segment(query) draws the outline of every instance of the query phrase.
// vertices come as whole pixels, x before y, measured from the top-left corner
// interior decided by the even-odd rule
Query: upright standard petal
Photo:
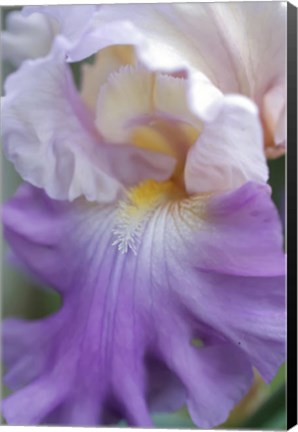
[[[89,7],[85,6],[82,17],[86,11],[88,16],[85,20],[80,17],[78,6],[69,7],[66,15],[64,7],[39,7],[32,10],[49,14],[60,22],[60,30],[66,42],[68,57],[71,61],[80,60],[109,45],[118,44],[132,44],[139,47],[139,56],[146,65],[152,68],[172,71],[186,69],[191,73],[198,71],[203,73],[218,87],[225,93],[237,92],[250,97],[258,104],[266,135],[264,143],[269,157],[276,157],[284,151],[286,138],[284,126],[286,111],[285,79],[286,27],[286,8],[284,2],[266,2],[257,4],[248,2],[239,4],[203,4],[144,5],[109,5]],[[282,89],[282,93],[278,103],[268,105],[266,101]],[[74,15],[75,19],[67,19],[68,15]]]
[[[54,315],[37,322],[7,321],[4,327],[4,352],[8,367],[7,384],[19,390],[3,402],[4,417],[12,424],[35,424],[39,422],[60,424],[85,425],[107,424],[111,418],[125,418],[131,426],[151,426],[150,407],[161,410],[178,407],[185,400],[195,423],[202,428],[212,427],[224,421],[235,403],[246,393],[252,381],[252,365],[256,366],[266,379],[270,379],[284,359],[284,299],[283,258],[280,239],[275,234],[279,229],[279,220],[266,188],[251,183],[234,192],[212,198],[205,195],[168,201],[176,186],[169,183],[144,183],[132,190],[119,206],[91,204],[82,199],[67,203],[51,200],[41,191],[25,185],[6,206],[4,212],[5,234],[14,251],[29,269],[59,290],[63,300],[61,309]],[[164,380],[162,390],[155,385],[157,373],[163,373]],[[191,345],[192,338],[199,338],[204,345],[198,349]],[[136,240],[125,248],[118,243],[127,242],[127,234]],[[171,388],[175,395],[171,403],[164,396]],[[38,364],[28,376],[28,364]],[[260,265],[249,257],[260,255]],[[17,346],[23,349],[22,357],[17,354]],[[23,401],[30,397],[30,406]]]
[[[286,137],[284,132],[281,136],[280,123],[285,123],[285,113],[284,108],[286,104],[285,79],[286,71],[286,8],[284,2],[258,3],[249,3],[213,4],[132,5],[105,5],[98,13],[98,25],[100,25],[100,15],[109,20],[121,18],[134,24],[137,32],[146,37],[146,43],[136,38],[135,44],[141,41],[142,46],[138,54],[149,67],[175,69],[179,67],[201,71],[218,87],[225,93],[237,92],[253,98],[260,108],[260,115],[269,134],[264,144],[270,147],[274,144],[284,146]],[[264,107],[265,98],[281,89],[280,103]],[[282,146],[275,150],[280,153]]]
[[[203,72],[211,79],[213,83],[225,92],[238,92],[255,97],[259,100],[267,90],[269,83],[275,83],[281,78],[285,78],[286,11],[286,7],[283,2],[253,4],[255,3],[208,4],[138,5],[112,5],[104,6],[98,13],[98,17],[105,13],[107,18],[114,16],[115,20],[121,18],[130,21],[136,26],[138,30],[150,38],[158,51],[159,44],[163,46],[164,54],[168,53],[167,60],[171,60],[171,52],[180,58],[181,65],[186,63]],[[155,57],[157,62],[164,62],[164,58]],[[149,54],[146,61],[150,62]]]
[[[85,7],[80,15],[78,6],[68,8],[69,15],[65,13],[67,7],[33,7],[33,11],[43,12],[55,18],[60,24],[60,32],[63,36],[67,57],[70,61],[80,60],[110,45],[119,44],[132,44],[138,47],[138,56],[148,66],[153,69],[174,71],[183,69],[188,71],[189,76],[195,78],[198,72],[206,74],[213,84],[218,87],[225,93],[238,92],[250,97],[257,103],[264,128],[264,144],[267,157],[277,157],[284,153],[286,142],[285,54],[286,8],[282,2],[264,4],[238,4],[224,5],[220,4],[166,5],[117,5]],[[192,84],[189,91],[190,101],[196,112],[196,99],[203,97]],[[30,7],[25,13],[32,11]],[[275,103],[270,102],[274,98]]]

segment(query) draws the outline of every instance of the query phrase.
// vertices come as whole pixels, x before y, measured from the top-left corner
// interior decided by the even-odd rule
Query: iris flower
[[[263,149],[263,133],[257,106],[245,96],[223,93],[200,73],[185,74],[181,69],[169,71],[149,67],[128,42],[136,30],[128,20],[119,25],[117,34],[112,32],[116,22],[107,20],[105,26],[89,27],[94,16],[67,14],[67,8],[55,8],[65,33],[56,34],[49,54],[26,62],[6,80],[2,109],[4,151],[25,182],[3,208],[4,233],[18,261],[33,275],[56,290],[62,296],[59,312],[34,322],[8,317],[3,326],[4,359],[7,369],[5,382],[14,392],[3,401],[3,415],[9,424],[22,425],[46,424],[87,425],[112,424],[124,418],[131,426],[152,426],[151,413],[173,411],[186,404],[194,423],[200,427],[209,428],[222,423],[251,386],[254,366],[266,382],[270,382],[285,357],[285,326],[284,259],[281,225],[267,185],[268,170]],[[84,65],[80,93],[76,88],[67,59],[80,60],[91,54],[95,47],[100,50],[93,65]],[[127,40],[122,40],[121,31],[128,28]],[[84,31],[80,31],[79,20],[85,21]]]

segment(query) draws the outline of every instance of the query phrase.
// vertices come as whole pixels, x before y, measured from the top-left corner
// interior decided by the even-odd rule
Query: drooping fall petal
[[[280,239],[273,240],[279,221],[267,191],[252,183],[236,191],[217,198],[200,197],[165,203],[154,208],[139,228],[135,256],[130,248],[124,253],[112,244],[119,233],[116,229],[119,215],[131,211],[129,200],[121,209],[112,205],[88,204],[83,198],[70,204],[49,199],[42,191],[25,185],[6,206],[4,215],[5,233],[14,251],[30,270],[55,287],[62,295],[62,307],[55,315],[34,323],[8,320],[4,328],[4,354],[9,362],[7,383],[16,388],[25,387],[4,401],[4,416],[13,424],[37,424],[51,415],[56,424],[96,425],[104,420],[112,408],[132,425],[151,425],[149,410],[153,395],[158,399],[158,392],[152,390],[148,377],[159,363],[170,371],[162,389],[173,388],[173,379],[182,403],[185,397],[193,419],[200,427],[211,427],[225,420],[229,411],[249,387],[252,378],[251,365],[255,365],[268,380],[283,360],[284,339],[283,294],[283,256],[280,250]],[[265,249],[270,246],[270,252],[259,250],[258,254],[266,253],[266,260],[261,263],[262,274],[256,261],[251,261],[248,254],[256,252],[261,234]],[[204,346],[198,349],[189,344],[194,337],[203,341]],[[27,366],[34,358],[38,366],[28,374]],[[246,248],[243,236],[255,235]],[[136,211],[141,211],[141,203],[135,202]],[[217,237],[217,252],[211,250]],[[270,265],[270,258],[275,264],[275,274]],[[237,254],[241,254],[242,262],[237,260]],[[30,405],[24,402],[30,397]],[[160,193],[169,193],[167,188]]]

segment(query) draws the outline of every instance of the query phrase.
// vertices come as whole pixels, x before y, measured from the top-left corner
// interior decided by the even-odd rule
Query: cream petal
[[[191,113],[187,95],[187,87],[188,83],[185,79],[167,75],[157,75],[155,83],[154,100],[156,111],[166,114],[170,117],[190,124],[197,125],[199,124],[198,119],[195,115]]]
[[[96,125],[101,134],[108,140],[115,143],[123,143],[131,140],[133,127],[142,124],[149,124],[152,120],[160,117],[169,120],[177,120],[198,126],[199,128],[200,122],[191,111],[188,106],[187,95],[187,81],[181,78],[177,78],[169,75],[153,73],[142,66],[133,67],[127,66],[121,68],[117,73],[113,73],[109,78],[107,83],[101,88],[97,104],[97,112]]]
[[[97,99],[100,88],[107,80],[109,75],[113,72],[117,71],[122,66],[129,65],[127,64],[134,65],[136,62],[134,47],[127,45],[114,45],[103,49],[97,53],[93,64],[82,64],[82,75],[81,94],[82,98],[88,107],[93,111],[95,111]]]
[[[96,126],[103,136],[110,141],[119,143],[128,142],[130,134],[129,122],[145,115],[149,115],[153,112],[152,98],[154,79],[154,75],[144,68],[136,69],[129,66],[121,68],[119,72],[115,73],[110,76],[106,85],[102,87],[98,98],[97,107],[97,111]]]

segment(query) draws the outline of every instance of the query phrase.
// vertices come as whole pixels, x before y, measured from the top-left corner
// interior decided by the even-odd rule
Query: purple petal
[[[196,424],[202,428],[212,427],[224,421],[235,404],[244,396],[252,381],[252,366],[256,366],[267,380],[271,378],[284,358],[284,280],[281,274],[281,246],[275,232],[281,228],[266,188],[250,183],[236,191],[213,198],[199,197],[172,206],[158,207],[144,226],[136,256],[129,249],[125,255],[113,245],[117,206],[90,204],[81,199],[71,204],[49,199],[42,191],[28,186],[22,187],[4,209],[5,234],[19,259],[43,280],[57,288],[62,296],[62,307],[57,313],[34,324],[9,321],[5,325],[4,352],[8,368],[9,383],[15,388],[23,387],[4,402],[4,415],[11,424],[55,423],[86,426],[110,423],[112,418],[125,418],[132,426],[151,426],[150,410],[176,409],[185,401]],[[278,271],[270,269],[270,260],[257,262],[259,239],[264,243],[270,240],[271,254]],[[25,368],[36,363],[38,367],[34,374],[27,376]],[[197,349],[191,345],[192,338],[203,340],[203,347]],[[42,395],[33,407],[28,407],[27,396],[34,402]],[[158,376],[162,373],[162,389],[157,386]],[[249,235],[256,238],[245,247]],[[236,261],[237,250],[241,264]],[[246,251],[246,260],[240,255]]]
[[[211,198],[203,212],[203,219],[196,235],[191,225],[190,231],[184,229],[178,247],[178,239],[173,238],[173,234],[165,236],[164,243],[172,245],[173,261],[181,263],[180,267],[170,261],[169,285],[178,286],[177,295],[188,312],[213,329],[217,335],[229,340],[246,352],[252,363],[259,371],[266,381],[270,381],[284,360],[286,327],[285,310],[285,258],[282,248],[282,235],[281,226],[277,211],[270,199],[268,187],[252,183],[248,183],[239,189]],[[178,285],[177,280],[182,280],[182,290]],[[168,221],[168,231],[173,232],[174,224],[171,229]]]
[[[277,209],[270,198],[271,190],[269,186],[250,182],[235,191],[219,194],[210,200],[207,211],[207,220],[213,227],[212,234],[217,241],[210,242],[210,233],[206,232],[201,233],[198,244],[207,252],[202,254],[203,261],[197,263],[198,268],[224,273],[247,276],[283,276],[285,272],[285,260],[283,250],[283,242],[282,229]]]

